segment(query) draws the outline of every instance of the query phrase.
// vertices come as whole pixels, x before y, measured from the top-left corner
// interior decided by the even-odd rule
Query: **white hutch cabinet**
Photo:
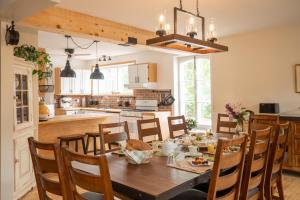
[[[33,66],[31,63],[23,61],[22,59],[15,58],[14,61],[14,103],[14,131],[13,135],[14,153],[14,199],[18,199],[30,190],[33,186],[35,182],[33,168],[29,150],[27,138],[34,136],[35,129],[33,117],[33,95],[32,90],[33,86],[32,79],[32,72]]]

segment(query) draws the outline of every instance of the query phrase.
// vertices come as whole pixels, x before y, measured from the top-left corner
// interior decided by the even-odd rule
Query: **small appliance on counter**
[[[278,114],[279,112],[279,104],[277,103],[260,103],[259,106],[259,113],[263,113]]]
[[[39,121],[47,121],[49,118],[49,110],[45,102],[44,101],[40,101],[39,106]]]

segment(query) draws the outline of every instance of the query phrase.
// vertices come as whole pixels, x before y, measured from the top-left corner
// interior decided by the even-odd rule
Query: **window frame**
[[[212,128],[212,83],[211,73],[212,69],[211,64],[211,60],[209,56],[189,56],[187,57],[178,57],[177,60],[177,70],[176,74],[177,84],[176,82],[174,83],[178,85],[174,88],[177,88],[177,96],[178,100],[176,106],[178,107],[174,110],[176,110],[177,114],[183,114],[183,109],[182,105],[184,101],[185,102],[182,98],[182,93],[181,95],[182,89],[182,83],[185,81],[181,81],[181,77],[183,76],[183,73],[181,73],[180,65],[184,63],[184,62],[188,62],[189,60],[193,60],[194,71],[193,76],[194,74],[194,92],[195,90],[194,98],[193,102],[195,103],[195,113],[194,118],[199,122],[198,117],[197,119],[198,113],[198,107],[201,106],[197,104],[202,103],[198,101],[198,95],[197,90],[198,92],[197,82],[201,80],[197,80],[197,59],[206,59],[210,60],[210,104],[211,110],[210,125],[202,124],[198,124],[199,128],[204,130]]]

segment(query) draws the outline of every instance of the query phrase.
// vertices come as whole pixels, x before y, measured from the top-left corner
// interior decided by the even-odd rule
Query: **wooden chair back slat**
[[[48,200],[49,198],[47,194],[48,192],[54,194],[59,195],[63,197],[63,199],[72,199],[73,197],[69,192],[69,188],[66,180],[64,167],[62,163],[62,158],[59,144],[48,143],[44,143],[36,141],[33,137],[28,138],[28,142],[32,160],[36,181],[39,197],[42,200]],[[38,150],[48,151],[52,153],[54,158],[47,158],[42,156],[38,154]],[[49,178],[49,173],[53,175],[52,173],[56,174],[58,180],[53,180]]]
[[[239,136],[238,138],[232,139],[219,139],[216,150],[215,159],[211,175],[211,179],[207,196],[207,199],[226,200],[238,200],[240,191],[242,174],[244,164],[244,160],[247,140],[246,136]],[[229,190],[226,194],[216,197],[216,193],[226,188]],[[226,149],[234,146],[237,152],[226,152]],[[226,160],[230,158],[230,155],[236,159],[231,164]],[[221,171],[226,170],[229,172],[226,175],[222,175]],[[235,170],[228,170],[233,168]]]
[[[107,149],[105,148],[106,144],[117,143],[117,142],[126,141],[130,139],[129,130],[127,121],[124,122],[116,123],[99,124],[100,140],[100,152],[103,154],[109,152],[120,150],[120,147],[111,148]],[[120,129],[123,129],[122,132],[109,132],[108,134],[107,129],[119,129],[119,131],[121,131]]]
[[[235,200],[236,198],[236,191],[234,188],[232,191],[227,194],[223,196],[218,198],[218,200]]]
[[[155,119],[151,119],[137,120],[138,132],[139,136],[139,140],[144,140],[144,137],[151,136],[158,136],[158,140],[161,141],[162,141],[162,135],[160,125],[159,119],[157,118],[153,118]],[[148,124],[152,124],[156,127],[147,128],[144,128],[143,125],[147,125]]]
[[[63,152],[64,163],[66,167],[67,171],[68,179],[70,183],[71,190],[74,196],[78,199],[84,199],[76,187],[80,187],[91,192],[100,193],[104,195],[104,200],[113,200],[113,194],[112,185],[109,172],[107,160],[105,155],[96,156],[84,155],[79,154],[71,151],[63,147],[62,153]],[[99,168],[99,175],[92,174],[82,169],[81,170],[73,166],[75,162],[85,165],[93,165]]]
[[[239,176],[239,169],[236,170],[232,173],[228,174],[230,175],[225,175],[219,178],[216,189],[219,191],[220,191],[230,188],[235,185],[238,180]]]
[[[259,187],[259,186],[263,180],[264,172],[260,172],[260,173],[251,178],[249,182],[248,190],[249,190]]]
[[[188,131],[185,118],[184,115],[180,115],[182,116],[174,116],[168,117],[169,133],[170,131],[170,138],[173,138],[178,137],[184,134],[188,134]],[[178,132],[176,131],[183,131],[183,134],[179,135],[177,135],[175,136],[174,132]],[[180,122],[178,123],[172,123],[175,122],[179,122],[177,121],[181,121],[181,124]]]
[[[50,179],[46,177],[41,178],[43,179],[42,183],[44,188],[47,188],[47,192],[49,192],[53,194],[63,196],[62,190],[61,189],[61,185],[57,183],[59,182]],[[41,176],[43,176],[42,174]]]
[[[269,146],[271,139],[272,128],[270,126],[266,128],[259,130],[252,130],[250,141],[249,151],[247,155],[246,165],[243,177],[241,197],[241,200],[245,200],[250,198],[248,191],[252,190],[253,188],[257,188],[256,192],[250,195],[252,196],[256,193],[259,193],[260,198],[263,199],[264,185],[264,180],[266,172],[267,162],[269,151]]]
[[[218,115],[217,124],[216,132],[218,133],[222,133],[235,134],[235,129],[237,125],[237,123],[229,120],[229,116],[227,114],[223,114],[219,113]]]
[[[239,152],[230,153],[230,154],[222,156],[223,161],[220,165],[221,168],[223,169],[230,168],[237,165],[240,161],[241,157],[243,156],[243,152],[239,151]]]
[[[46,158],[42,157],[43,156],[36,155],[36,158],[39,163],[39,166],[42,172],[45,173],[58,173],[58,170],[57,161],[53,159],[53,160],[49,158],[50,159]]]

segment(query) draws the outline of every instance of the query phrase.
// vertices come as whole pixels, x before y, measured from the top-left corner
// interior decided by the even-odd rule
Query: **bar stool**
[[[69,147],[70,142],[75,142],[75,151],[78,152],[78,141],[81,141],[83,150],[84,155],[85,154],[87,153],[86,150],[85,143],[84,139],[85,135],[79,134],[73,134],[75,135],[71,135],[61,136],[57,138],[60,140],[60,145],[61,147],[64,143]]]
[[[84,134],[87,136],[87,137],[85,150],[87,154],[88,153],[93,152],[95,156],[96,154],[97,156],[97,152],[100,152],[100,149],[97,149],[97,145],[96,144],[97,136],[100,140],[100,133],[98,132],[88,132]],[[93,150],[91,151],[89,151],[89,147],[90,139],[92,139],[93,145]],[[111,132],[109,131],[105,131],[105,134],[109,134]],[[107,144],[109,145],[109,149],[111,149],[111,144]]]

